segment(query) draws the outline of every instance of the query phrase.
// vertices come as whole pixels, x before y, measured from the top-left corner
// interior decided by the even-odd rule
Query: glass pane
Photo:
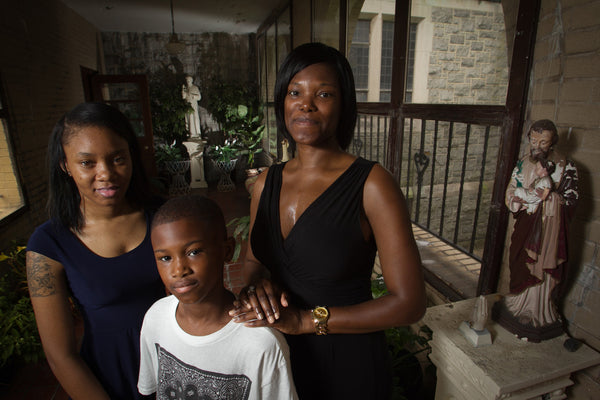
[[[277,69],[278,69],[276,54],[276,27],[274,23],[268,30],[266,36],[266,51],[267,73],[267,97],[269,102],[274,101],[274,89]]]
[[[0,220],[23,206],[24,206],[24,198],[18,180],[12,152],[8,139],[8,130],[6,120],[0,117]]]
[[[260,100],[262,104],[266,103],[268,99],[267,90],[268,92],[267,81],[267,63],[265,47],[266,48],[265,42],[266,40],[266,35],[260,35],[257,40],[257,49],[259,60],[259,69],[260,91]]]
[[[135,83],[131,83],[103,83],[102,88],[104,95],[104,99],[116,101],[129,100],[136,100],[140,98],[139,84]]]
[[[411,8],[411,23],[417,25],[411,31],[409,50],[414,56],[409,55],[409,67],[406,85],[406,101],[415,103],[501,105],[505,104],[509,66],[505,20],[501,3],[493,1],[433,2],[413,0]]]
[[[285,58],[291,50],[291,33],[290,12],[289,8],[286,8],[279,17],[277,21],[277,69],[279,69],[279,67]]]
[[[390,102],[391,92],[395,1],[391,0],[349,0],[348,5],[347,30],[347,50],[348,58],[353,70],[357,91],[357,101],[362,102]]]
[[[340,0],[322,0],[313,2],[313,16],[312,21],[314,41],[321,42],[326,44],[335,48],[339,48],[339,26]]]

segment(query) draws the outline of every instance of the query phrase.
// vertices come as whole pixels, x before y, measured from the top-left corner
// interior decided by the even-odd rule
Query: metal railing
[[[495,176],[501,130],[498,126],[425,119],[403,118],[403,133],[400,137],[402,152],[399,162],[399,183],[407,199],[412,222],[433,234],[445,242],[481,261]],[[392,119],[388,116],[367,114],[359,114],[354,138],[349,150],[355,154],[387,165],[389,131]]]

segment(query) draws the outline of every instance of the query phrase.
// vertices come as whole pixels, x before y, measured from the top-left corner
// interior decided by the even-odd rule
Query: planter
[[[165,162],[165,166],[167,170],[171,175],[171,182],[169,188],[169,196],[173,197],[188,194],[191,189],[188,183],[185,178],[185,173],[189,170],[190,166],[190,160],[185,160],[181,161],[173,161]]]
[[[221,175],[219,181],[217,185],[217,190],[221,192],[226,192],[235,190],[235,185],[230,176],[231,172],[235,167],[237,159],[229,160],[230,161],[215,160],[213,159],[212,161],[219,171]]]

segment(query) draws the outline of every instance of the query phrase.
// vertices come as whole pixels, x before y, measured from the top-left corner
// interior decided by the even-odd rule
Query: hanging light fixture
[[[173,0],[170,0],[171,14],[171,18],[172,32],[169,41],[166,45],[166,49],[169,54],[173,56],[180,54],[184,51],[186,46],[185,43],[179,41],[177,34],[175,33],[174,24],[173,4]]]

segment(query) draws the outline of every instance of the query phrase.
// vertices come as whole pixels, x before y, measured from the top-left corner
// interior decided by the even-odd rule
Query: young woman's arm
[[[26,264],[27,270],[27,277],[30,295],[42,344],[50,367],[63,388],[73,399],[99,399],[108,400],[109,397],[79,354],[75,333],[72,313],[68,299],[67,283],[62,264],[33,251],[28,251]]]

